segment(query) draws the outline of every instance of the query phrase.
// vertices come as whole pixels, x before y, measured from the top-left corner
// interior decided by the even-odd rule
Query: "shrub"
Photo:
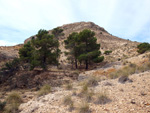
[[[128,76],[135,73],[137,69],[137,66],[135,64],[131,64],[127,66],[126,66],[123,68],[109,74],[109,77],[112,79],[119,78],[117,77],[124,76]]]
[[[73,87],[74,86],[70,83],[66,85],[65,88],[67,90],[71,90]]]
[[[110,102],[110,100],[107,95],[105,91],[99,93],[97,93],[96,100],[96,102],[94,103],[99,104],[105,104],[109,102]]]
[[[94,93],[94,91],[92,90],[88,92],[85,94],[85,99],[88,103],[89,102],[92,100]]]
[[[86,82],[82,87],[80,94],[82,95],[88,92],[88,84]]]
[[[97,86],[98,84],[98,78],[94,76],[93,76],[89,77],[89,79],[87,81],[87,85],[91,87],[93,86]]]
[[[105,51],[104,54],[108,55],[113,52],[111,51]]]
[[[9,71],[7,72],[11,73],[15,71],[18,71],[19,70],[20,60],[17,58],[13,59],[13,60],[6,63],[5,64],[1,70],[4,71]]]
[[[22,102],[22,100],[19,94],[15,92],[12,92],[11,95],[10,93],[6,99],[7,104],[6,108],[6,112],[11,113],[12,113],[15,112],[13,113],[17,112],[19,106]]]
[[[86,101],[82,101],[84,102],[81,102],[78,109],[79,111],[79,113],[88,113],[89,111],[89,105]]]
[[[41,88],[38,93],[38,96],[42,96],[47,94],[51,92],[51,86],[47,85],[45,85],[42,87]]]
[[[3,111],[6,104],[6,102],[1,102],[0,100],[0,111]]]
[[[72,99],[70,95],[68,95],[64,97],[63,103],[66,105],[72,105],[73,103]]]
[[[137,52],[141,54],[145,53],[146,51],[150,50],[150,44],[148,43],[142,43],[138,45],[137,48],[138,48]]]

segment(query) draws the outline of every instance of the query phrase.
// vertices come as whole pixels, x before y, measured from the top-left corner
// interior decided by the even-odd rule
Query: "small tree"
[[[33,40],[32,41],[33,46],[35,49],[35,50],[33,53],[32,51],[33,57],[31,64],[33,69],[36,66],[40,66],[44,69],[46,69],[48,64],[58,64],[58,62],[57,58],[59,54],[60,50],[58,49],[59,45],[59,44],[58,40],[55,40],[53,35],[49,35],[47,31],[46,33],[46,30],[40,30],[37,35],[37,39]]]
[[[40,29],[42,30],[39,30],[37,35],[36,36],[37,38],[36,39],[32,39],[30,43],[29,41],[28,43],[24,45],[24,47],[19,50],[19,55],[21,59],[22,60],[26,62],[30,63],[31,69],[34,69],[36,67],[41,67],[45,70],[47,69],[47,65],[50,64],[58,64],[58,59],[56,58],[58,58],[60,54],[60,50],[58,49],[59,45],[59,41],[54,39],[54,35],[50,35],[49,36],[48,31],[44,30]]]
[[[94,61],[98,63],[99,62],[103,61],[104,57],[98,57],[102,54],[101,53],[99,50],[100,48],[100,44],[97,44],[97,40],[95,36],[94,38],[95,34],[95,33],[90,30],[86,29],[84,30],[79,33],[79,42],[80,54],[78,58],[78,59],[80,62],[84,61],[86,66],[85,70],[86,69],[88,69],[88,67],[89,63]]]
[[[88,66],[90,62],[96,62],[94,63],[102,62],[104,58],[102,55],[102,57],[98,57],[102,54],[101,53],[99,50],[100,48],[100,44],[97,44],[97,39],[93,36],[95,36],[95,33],[90,30],[86,29],[84,30],[79,33],[73,32],[75,33],[70,34],[66,41],[65,42],[66,46],[64,46],[68,49],[69,49],[68,55],[69,57],[72,61],[73,64],[73,60],[75,62],[76,66],[77,69],[77,65],[79,61],[81,65],[82,62],[84,62],[86,66],[86,69],[88,69]]]
[[[73,32],[73,33],[68,36],[70,37],[66,37],[68,38],[64,41],[65,43],[65,48],[70,50],[68,51],[70,52],[66,52],[67,56],[68,56],[68,60],[70,60],[73,65],[75,63],[76,70],[78,67],[77,59],[79,51],[77,45],[78,47],[78,41],[77,43],[78,37],[78,33],[77,32]]]
[[[64,36],[63,29],[62,29],[58,27],[56,29],[55,27],[52,31],[52,35],[53,34],[56,40],[60,39],[59,38],[59,37]],[[59,48],[57,48],[56,55],[58,56],[57,59],[58,60],[59,60],[60,52]],[[57,66],[58,68],[58,64],[57,62]]]

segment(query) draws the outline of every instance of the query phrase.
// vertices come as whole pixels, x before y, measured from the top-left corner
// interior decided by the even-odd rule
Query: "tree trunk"
[[[78,68],[77,61],[77,59],[75,59],[75,63],[76,69]]]
[[[88,69],[88,60],[85,61],[86,65],[86,68],[84,69]]]

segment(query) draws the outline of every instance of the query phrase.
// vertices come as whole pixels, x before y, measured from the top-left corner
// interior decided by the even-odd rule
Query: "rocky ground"
[[[133,82],[127,82],[123,84],[119,82],[118,83],[118,79],[104,80],[98,83],[98,85],[92,88],[95,93],[101,92],[102,91],[106,91],[107,95],[110,100],[108,103],[104,104],[95,104],[95,99],[92,100],[89,104],[90,109],[91,113],[145,113],[150,112],[150,71],[149,71],[138,74],[134,74],[129,77],[132,81]],[[47,95],[39,97],[35,97],[26,103],[21,104],[19,108],[21,113],[69,113],[68,106],[63,105],[63,100],[66,95],[71,95],[75,91],[79,92],[77,91],[82,87],[80,86],[79,86],[77,82],[73,84],[73,89],[68,91],[63,88],[54,88],[55,90],[51,93]],[[72,96],[73,101],[75,104],[75,110],[71,111],[74,113],[78,112],[78,105],[79,107],[81,101],[85,99],[79,98],[76,94]]]

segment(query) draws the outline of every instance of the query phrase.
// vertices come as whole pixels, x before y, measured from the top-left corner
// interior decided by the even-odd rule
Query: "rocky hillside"
[[[105,61],[111,61],[111,62],[132,57],[137,55],[137,51],[136,46],[140,43],[130,41],[128,40],[122,39],[112,35],[113,34],[108,33],[105,29],[97,25],[92,22],[79,22],[77,23],[67,24],[59,27],[63,29],[64,36],[60,37],[59,40],[60,44],[60,48],[63,54],[61,54],[60,60],[64,62],[66,62],[66,57],[63,52],[67,50],[63,47],[65,46],[63,42],[72,32],[79,32],[84,29],[89,29],[95,32],[97,39],[98,43],[102,44],[101,45],[101,50],[103,54],[105,50],[110,50],[113,52],[109,55],[106,55],[105,57]],[[16,57],[18,57],[18,51],[21,46],[22,48],[22,44],[18,44],[20,45],[5,47],[7,46],[1,46],[0,49],[0,65],[7,61]],[[31,40],[33,36],[30,37],[23,42],[26,43]],[[52,30],[49,30],[49,32],[50,34]]]
[[[19,45],[13,46],[0,46],[0,66],[5,62],[13,59],[17,57],[18,57],[18,50],[24,45],[20,44]]]
[[[91,90],[96,94],[93,94],[92,100],[88,103],[89,105],[89,111],[83,112],[84,113],[135,113],[146,113],[150,112],[150,82],[149,84],[150,78],[150,72],[148,71],[143,73],[137,74],[135,74],[129,77],[130,80],[123,84],[119,82],[118,83],[118,79],[108,80],[106,80],[99,82],[97,86],[91,88]],[[55,88],[55,91],[51,92],[50,94],[39,97],[35,97],[31,100],[26,103],[20,105],[19,109],[21,113],[49,113],[50,110],[51,112],[52,113],[83,113],[81,112],[80,111],[83,106],[84,106],[83,102],[85,101],[85,97],[81,97],[80,98],[79,93],[83,86],[79,86],[76,81],[73,85],[73,89],[71,90],[66,90],[63,88]],[[74,104],[74,110],[73,108],[70,112],[70,108],[69,105],[65,105],[64,103],[64,99],[65,99],[67,95],[71,95],[72,100]],[[101,93],[104,91],[106,92],[104,96],[107,96],[108,100],[105,100],[101,99],[105,102],[103,103],[97,103],[97,94]]]
[[[59,38],[60,46],[61,51],[64,52],[65,50],[63,41],[73,32],[79,32],[84,29],[89,29],[95,32],[97,40],[97,42],[101,44],[101,49],[102,53],[107,50],[111,50],[113,51],[111,55],[110,56],[106,56],[106,59],[104,60],[111,61],[115,61],[119,59],[130,57],[137,55],[136,48],[137,44],[139,44],[140,43],[130,41],[128,40],[122,39],[112,35],[113,34],[108,33],[104,28],[100,27],[94,23],[92,22],[79,22],[77,23],[67,24],[59,27],[63,29],[64,36],[63,36]],[[64,54],[61,55],[61,60],[64,61],[66,60],[66,58]],[[31,40],[33,36],[29,37],[31,38],[26,39],[24,43],[26,43]],[[49,33],[51,33],[51,30],[49,30]]]

